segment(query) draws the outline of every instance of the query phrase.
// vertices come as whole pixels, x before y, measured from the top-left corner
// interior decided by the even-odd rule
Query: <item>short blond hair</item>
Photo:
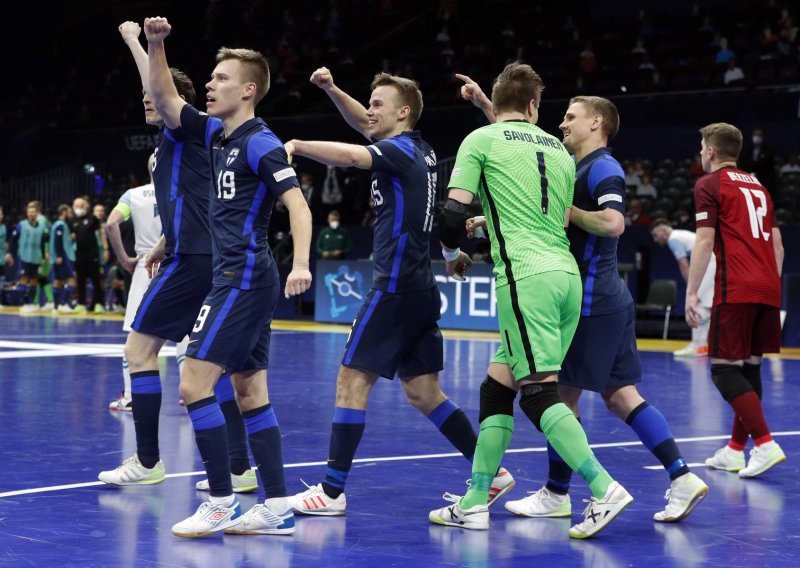
[[[257,51],[243,48],[231,48],[223,47],[218,50],[216,58],[216,63],[220,63],[227,60],[234,59],[240,62],[243,70],[242,79],[246,82],[253,82],[256,86],[255,106],[259,103],[267,93],[270,87],[270,75],[268,63],[264,55]]]
[[[724,160],[737,160],[741,150],[743,138],[741,131],[733,125],[726,123],[713,123],[704,127],[699,130],[702,138],[705,142],[707,147],[712,147],[719,155],[719,159]]]
[[[584,105],[589,115],[600,115],[602,118],[602,130],[606,137],[607,141],[611,141],[615,137],[619,130],[620,119],[618,111],[615,105],[608,99],[596,96],[575,96],[570,101],[570,105],[574,103],[579,103]]]
[[[418,83],[414,80],[385,73],[379,73],[375,75],[371,85],[372,92],[379,86],[390,86],[395,88],[398,93],[399,100],[403,106],[409,106],[410,110],[408,118],[410,129],[415,126],[421,115],[423,108],[423,97]]]

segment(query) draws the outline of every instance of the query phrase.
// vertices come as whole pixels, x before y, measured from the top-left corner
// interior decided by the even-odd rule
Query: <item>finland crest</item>
[[[229,166],[235,161],[238,156],[239,152],[239,148],[233,148],[229,153],[226,160],[226,165]]]

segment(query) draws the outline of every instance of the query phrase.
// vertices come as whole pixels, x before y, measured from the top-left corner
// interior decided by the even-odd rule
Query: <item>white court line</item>
[[[11,491],[0,493],[1,498],[87,487],[108,485],[99,481],[53,486]],[[353,463],[367,463],[401,461],[458,457],[463,455],[459,453],[440,453],[438,454],[430,454],[353,459]],[[729,435],[709,436],[681,438],[674,440],[678,443],[698,442],[729,439]],[[591,448],[596,449],[625,447],[641,445],[641,441],[632,441],[630,442],[590,444]],[[303,462],[283,465],[286,469],[327,465],[327,461],[319,461],[315,462]],[[505,453],[526,453],[547,452],[547,447],[527,448],[510,449]],[[175,478],[205,475],[205,471],[169,474],[165,478]],[[771,436],[800,436],[800,431],[787,431],[785,432],[772,432]],[[645,469],[661,469],[661,466],[645,466]],[[700,467],[704,465],[699,463],[688,464],[693,467]]]

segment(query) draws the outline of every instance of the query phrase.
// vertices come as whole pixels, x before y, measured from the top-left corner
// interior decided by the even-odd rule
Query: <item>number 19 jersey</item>
[[[772,200],[767,189],[762,186],[754,176],[732,167],[724,167],[700,178],[695,185],[696,227],[715,228],[714,252],[717,260],[714,297],[714,305],[738,303],[759,303],[779,307],[781,290],[772,238],[772,229],[776,225]]]
[[[575,177],[575,163],[561,142],[538,127],[521,119],[490,124],[473,132],[461,143],[449,184],[449,188],[460,188],[479,195],[487,221],[497,286],[503,286],[531,275],[552,271],[562,271],[578,275],[578,267],[572,255],[564,227],[566,209],[572,206]]]

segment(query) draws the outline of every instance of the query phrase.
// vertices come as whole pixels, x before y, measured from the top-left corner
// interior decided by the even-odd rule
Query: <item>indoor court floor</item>
[[[193,512],[204,495],[193,488],[204,475],[186,410],[178,404],[177,366],[168,346],[160,360],[165,393],[160,428],[162,458],[169,474],[163,485],[117,488],[97,482],[98,471],[113,468],[136,451],[132,415],[106,410],[122,389],[121,356],[125,339],[120,318],[112,316],[73,317],[21,316],[8,307],[0,315],[0,566],[119,567],[205,567],[266,566],[280,568],[311,566],[347,567],[436,566],[739,567],[800,566],[800,428],[796,411],[800,390],[800,349],[764,362],[764,406],[769,425],[789,459],[758,478],[745,480],[735,474],[709,470],[700,464],[726,442],[733,415],[710,381],[707,359],[677,360],[669,353],[683,342],[642,340],[643,395],[665,415],[688,463],[711,487],[707,498],[686,521],[669,525],[654,523],[652,515],[663,507],[669,477],[626,425],[607,411],[598,395],[586,394],[581,402],[583,424],[599,460],[632,494],[636,501],[598,537],[580,542],[567,537],[567,528],[580,519],[589,488],[577,477],[572,484],[573,519],[532,519],[515,517],[499,504],[491,509],[491,529],[480,532],[431,525],[427,512],[444,505],[442,492],[463,493],[471,468],[424,417],[406,403],[400,386],[384,379],[374,389],[367,414],[367,426],[347,488],[348,508],[346,517],[298,517],[295,536],[211,536],[197,541],[174,538],[169,527]],[[287,484],[291,493],[322,480],[334,400],[335,378],[348,328],[308,323],[275,322],[269,374],[270,393],[282,431]],[[472,332],[446,332],[446,368],[440,379],[445,392],[476,422],[479,390],[498,335]],[[547,466],[544,438],[517,409],[516,431],[504,463],[518,482],[508,497],[518,499],[545,483]],[[239,497],[245,511],[258,501],[257,495]]]

